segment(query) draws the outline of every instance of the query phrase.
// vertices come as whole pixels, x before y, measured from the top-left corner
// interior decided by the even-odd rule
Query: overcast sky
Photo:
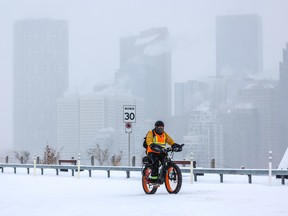
[[[64,19],[69,21],[69,70],[70,74],[69,81],[71,89],[91,88],[94,84],[105,83],[112,83],[114,79],[114,73],[119,67],[119,38],[137,34],[141,31],[154,27],[167,27],[171,35],[172,47],[172,74],[173,82],[191,80],[215,74],[215,19],[216,15],[241,14],[257,14],[262,17],[263,27],[263,50],[264,76],[278,78],[279,63],[282,59],[282,50],[288,40],[288,0],[282,0],[4,0],[3,0],[0,0],[0,99],[1,103],[0,110],[0,147],[11,145],[12,141],[12,84],[13,66],[12,27],[15,20],[31,18],[43,18]]]

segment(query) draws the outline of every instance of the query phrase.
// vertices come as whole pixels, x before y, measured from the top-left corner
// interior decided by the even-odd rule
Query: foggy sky
[[[288,0],[170,0],[46,0],[0,0],[0,99],[1,103],[0,110],[0,148],[10,146],[12,142],[12,93],[13,85],[12,81],[13,73],[13,24],[14,20],[41,18],[64,19],[69,21],[69,70],[70,74],[69,81],[71,90],[89,91],[93,85],[103,83],[113,83],[115,73],[119,67],[119,38],[131,35],[136,35],[141,31],[156,27],[167,27],[171,36],[172,46],[172,78],[173,82],[185,81],[205,77],[209,75],[215,75],[215,19],[216,15],[241,14],[257,14],[262,17],[263,29],[263,61],[264,73],[266,77],[278,78],[279,68],[279,63],[282,59],[282,50],[288,40],[288,30],[287,26],[288,14]]]

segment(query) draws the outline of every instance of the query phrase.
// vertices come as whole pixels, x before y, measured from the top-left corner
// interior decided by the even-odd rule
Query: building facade
[[[61,150],[61,157],[64,159],[71,159],[72,157],[76,158],[81,151],[80,146],[80,137],[79,124],[80,120],[79,115],[80,111],[79,96],[77,95],[71,95],[69,96],[65,96],[57,99],[57,149]]]
[[[283,58],[281,63],[280,61],[279,76],[279,86],[278,90],[279,106],[278,114],[279,136],[279,144],[280,154],[284,155],[285,150],[288,148],[288,117],[286,113],[288,109],[288,94],[287,96],[288,88],[288,43],[286,43],[286,46],[284,50],[283,48]]]
[[[196,81],[188,81],[184,83],[176,83],[175,86],[175,115],[178,116],[182,116],[188,114],[193,110],[200,107],[200,106],[207,101],[207,85],[202,82]]]
[[[246,77],[250,75],[256,75],[262,73],[263,68],[262,57],[262,24],[261,19],[258,15],[250,14],[245,15],[235,15],[217,16],[216,21],[216,76],[227,76]]]
[[[14,54],[13,58],[14,74],[14,91],[13,132],[13,141],[15,150],[28,151],[32,154],[43,154],[46,145],[56,147],[56,104],[57,98],[62,96],[63,92],[67,89],[68,85],[68,22],[64,20],[40,19],[30,19],[28,20],[22,20],[14,22]]]
[[[197,162],[197,166],[204,167],[210,167],[210,163],[212,159],[215,159],[217,167],[223,167],[223,128],[218,115],[216,112],[207,110],[198,110],[200,111],[195,110],[191,114],[189,119],[188,132],[187,136],[184,137],[184,143],[187,143],[184,150],[188,156],[192,151],[194,160]]]
[[[259,142],[256,146],[255,151],[257,151],[257,156],[255,159],[255,168],[265,168],[267,164],[267,158],[270,150],[273,152],[273,157],[274,161],[279,163],[283,155],[283,151],[281,154],[279,151],[278,138],[277,115],[276,111],[277,109],[275,82],[268,80],[260,80],[245,86],[247,87],[239,91],[239,97],[240,103],[245,104],[251,105],[257,110],[258,120]]]
[[[68,96],[58,99],[57,110],[58,110],[57,129],[58,134],[57,141],[58,149],[62,149],[61,153],[61,157],[67,159],[67,158],[76,157],[80,152],[83,163],[90,163],[88,152],[91,149],[95,148],[97,143],[102,150],[108,149],[109,153],[109,160],[104,163],[111,164],[111,157],[122,152],[122,156],[121,165],[128,165],[128,135],[125,131],[125,125],[123,121],[123,105],[136,105],[136,123],[132,123],[132,132],[130,135],[130,160],[133,154],[139,162],[141,155],[144,150],[141,143],[143,142],[143,136],[147,133],[144,129],[144,119],[143,115],[144,109],[142,101],[132,96],[115,94],[113,95],[94,93],[78,96]]]
[[[167,28],[155,28],[140,33],[139,35],[120,38],[120,69],[116,76],[116,82],[126,82],[126,88],[135,96],[143,98],[145,109],[145,118],[155,120],[162,119],[164,120],[171,116],[172,105],[171,102],[171,91],[172,87],[171,78],[171,55],[169,41],[169,34]]]
[[[255,168],[259,167],[260,161],[257,161],[258,155],[257,147],[259,149],[260,138],[259,127],[259,117],[258,110],[252,104],[240,106],[221,112],[220,117],[224,132],[223,135],[224,163],[225,167],[230,168],[238,168],[242,167],[249,168]]]

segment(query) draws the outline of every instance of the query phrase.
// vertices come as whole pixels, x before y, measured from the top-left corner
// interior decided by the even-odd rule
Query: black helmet
[[[162,126],[164,127],[164,125],[163,121],[159,120],[155,122],[155,127]]]

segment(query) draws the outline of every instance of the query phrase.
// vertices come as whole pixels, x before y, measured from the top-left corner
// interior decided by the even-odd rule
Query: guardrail
[[[92,175],[92,171],[94,170],[103,171],[107,171],[107,175],[109,179],[110,176],[110,172],[113,171],[125,171],[128,179],[129,177],[130,179],[130,172],[133,171],[141,171],[143,167],[139,167],[119,166],[97,166],[85,165],[81,165],[80,168],[81,171],[87,170],[89,173],[89,177],[93,176]],[[40,164],[36,164],[36,169],[40,169],[41,171],[41,175],[44,175],[44,170],[47,169],[53,169],[56,171],[56,175],[59,175],[59,170],[71,170],[72,172],[72,176],[74,176],[75,171],[79,170],[77,165],[54,165]],[[0,162],[0,170],[2,170],[2,174],[4,172],[4,168],[12,168],[14,169],[14,173],[16,174],[17,168],[22,168],[27,169],[27,174],[31,173],[30,172],[30,169],[34,169],[34,164],[1,164]]]
[[[252,183],[252,176],[269,176],[269,169],[238,169],[216,168],[193,168],[194,181],[197,181],[197,177],[201,175],[208,174],[218,174],[220,177],[220,182],[223,183],[224,175],[248,175],[248,183]],[[1,169],[3,174],[5,168],[13,168],[16,175],[16,168],[22,168],[27,169],[27,174],[29,174],[31,169],[41,169],[41,175],[44,175],[44,169],[53,169],[56,171],[56,175],[59,175],[59,170],[64,169],[72,171],[72,176],[74,176],[74,172],[77,171],[78,167],[77,165],[54,165],[36,164],[36,167],[34,167],[34,164],[4,164],[0,163],[0,171]],[[92,175],[92,171],[100,170],[107,171],[107,177],[110,178],[110,171],[122,171],[126,172],[127,178],[130,178],[130,172],[135,171],[140,172],[142,169],[142,167],[116,166],[101,166],[81,165],[80,168],[81,171],[87,170],[89,173],[89,177],[93,176]],[[285,182],[285,178],[288,178],[288,170],[284,170],[272,169],[271,175],[281,178],[281,182],[284,186]],[[180,167],[182,173],[191,173],[191,169],[188,167]]]
[[[194,168],[193,171],[194,176],[194,180],[197,181],[197,176],[205,174],[219,174],[220,178],[220,182],[223,183],[224,174],[227,175],[247,175],[248,177],[248,183],[252,183],[252,176],[268,176],[269,174],[269,170],[267,169],[238,169],[218,168]],[[283,185],[285,184],[285,180],[288,176],[288,170],[286,170],[272,169],[271,176],[276,176],[280,178]],[[192,171],[189,169],[185,168],[181,168],[182,172],[185,173],[189,173]]]

